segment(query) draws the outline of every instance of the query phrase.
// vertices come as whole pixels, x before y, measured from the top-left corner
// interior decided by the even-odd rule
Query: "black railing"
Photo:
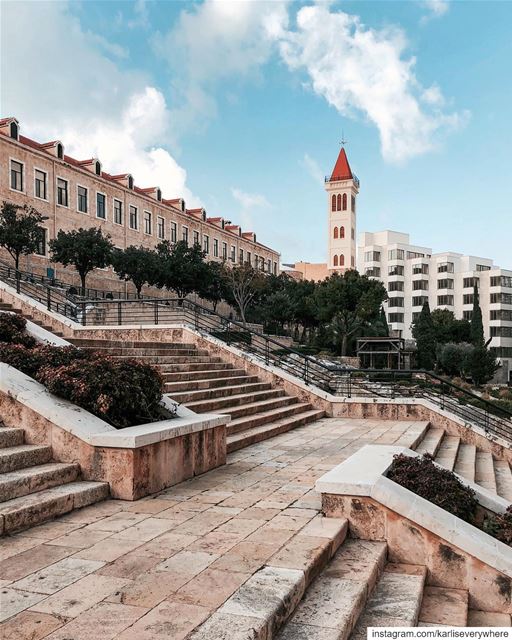
[[[278,368],[310,385],[336,396],[351,398],[356,397],[397,399],[404,398],[425,398],[440,408],[451,412],[469,425],[477,425],[488,433],[512,441],[512,413],[431,372],[412,370],[368,370],[352,368],[335,361],[316,358],[286,346],[278,340],[190,300],[174,298],[163,299],[149,298],[137,300],[87,299],[76,296],[70,296],[58,288],[18,278],[18,290],[45,305],[48,310],[62,315],[85,326],[109,326],[183,324],[222,340],[229,345],[234,345],[256,360]],[[0,279],[7,279],[0,266]]]

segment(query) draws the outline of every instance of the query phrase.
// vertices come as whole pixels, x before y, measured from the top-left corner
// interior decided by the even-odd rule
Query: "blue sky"
[[[131,171],[140,186],[160,185],[167,197],[185,196],[189,205],[203,204],[211,216],[221,215],[257,233],[259,240],[281,250],[283,262],[325,260],[327,206],[321,176],[332,171],[343,129],[352,168],[361,180],[358,232],[391,229],[410,233],[413,243],[492,258],[501,266],[512,269],[512,85],[512,2],[450,2],[443,0],[313,3],[220,1],[190,2],[43,2],[4,2],[2,6],[2,115],[17,115],[25,134],[41,139],[60,138],[68,151],[85,158],[98,154],[106,171]]]

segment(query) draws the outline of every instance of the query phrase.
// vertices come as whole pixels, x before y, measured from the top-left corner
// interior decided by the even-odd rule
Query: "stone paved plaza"
[[[4,539],[0,547],[1,640],[94,640],[123,640],[184,639],[222,605],[252,574],[261,568],[279,549],[282,567],[300,562],[301,546],[292,541],[307,525],[313,531],[320,509],[320,496],[314,491],[315,480],[367,443],[411,445],[419,435],[417,424],[405,422],[336,419],[327,418],[231,454],[226,465],[155,495],[135,502],[105,501]]]

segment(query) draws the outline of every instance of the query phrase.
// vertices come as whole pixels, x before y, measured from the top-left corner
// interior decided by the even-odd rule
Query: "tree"
[[[184,240],[172,245],[167,241],[163,241],[156,247],[157,253],[157,267],[154,281],[157,286],[166,288],[175,291],[181,303],[184,298],[191,293],[200,291],[202,285],[208,277],[208,265],[204,260],[205,254],[197,243],[190,247]]]
[[[464,375],[464,371],[470,355],[474,348],[471,344],[465,343],[452,343],[441,344],[438,348],[437,359],[439,367],[446,375],[453,376],[460,376]]]
[[[472,344],[476,347],[484,346],[484,332],[483,327],[482,314],[479,302],[479,295],[477,287],[475,283],[474,287],[473,300],[473,308],[471,318],[471,329],[470,333]]]
[[[123,250],[119,249],[114,249],[112,253],[112,263],[114,270],[121,280],[132,281],[137,291],[137,298],[141,298],[141,293],[142,287],[146,284],[150,284],[154,281],[157,263],[157,255],[155,251],[141,246],[137,247],[132,245]]]
[[[467,320],[461,319],[457,319],[451,310],[438,308],[432,311],[431,315],[435,333],[436,341],[439,344],[452,343],[471,342],[471,333],[470,324]]]
[[[360,275],[356,270],[348,270],[342,276],[336,273],[323,281],[316,289],[315,296],[319,320],[330,323],[336,343],[340,349],[341,355],[347,355],[348,351],[349,340],[370,323],[378,315],[380,307],[387,297],[385,287],[380,281],[371,279],[364,275]]]
[[[484,343],[473,348],[468,354],[465,360],[464,365],[465,372],[469,374],[474,384],[478,386],[491,380],[498,368],[496,359],[490,350],[489,351]]]
[[[208,262],[207,265],[206,277],[199,285],[198,293],[201,298],[212,303],[213,311],[216,311],[218,303],[225,299],[228,295],[228,286],[226,268],[223,263],[213,262]]]
[[[240,265],[235,265],[227,270],[227,281],[230,294],[238,307],[244,328],[246,324],[246,314],[249,306],[264,286],[265,278],[260,272],[247,263]]]
[[[424,369],[429,371],[433,369],[435,364],[436,345],[434,323],[433,325],[429,304],[427,300],[424,303],[418,319],[413,325],[412,334],[416,341],[417,350],[416,353],[417,364],[420,369]]]
[[[74,266],[80,277],[83,296],[85,295],[86,279],[87,275],[96,268],[104,268],[110,265],[114,247],[109,235],[103,235],[100,227],[93,227],[86,229],[81,228],[69,232],[59,231],[56,238],[50,242],[51,259],[66,266],[70,265]]]
[[[48,219],[43,216],[32,207],[25,205],[23,206],[4,201],[1,208],[0,215],[0,246],[4,247],[14,260],[16,270],[19,270],[19,262],[21,255],[28,255],[35,252],[40,244],[44,231],[40,224]]]

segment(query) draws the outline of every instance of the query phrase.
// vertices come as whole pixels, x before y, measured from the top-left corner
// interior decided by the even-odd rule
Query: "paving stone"
[[[65,620],[51,615],[29,611],[23,611],[6,621],[0,624],[0,637],[3,640],[40,640],[64,624]]]
[[[31,610],[70,618],[76,617],[114,592],[120,589],[126,584],[127,580],[123,579],[108,577],[96,574],[91,574],[64,588],[36,605],[32,606]]]
[[[172,522],[165,520],[150,517],[117,533],[117,539],[122,540],[137,540],[142,542],[146,542],[173,528]]]
[[[18,613],[27,609],[41,600],[46,597],[44,594],[24,591],[9,587],[3,587],[0,592],[1,601],[0,614],[0,623]]]
[[[154,556],[148,556],[140,555],[135,551],[127,553],[123,555],[97,572],[102,575],[123,578],[134,579],[149,570],[153,569],[161,560]]]
[[[20,532],[18,535],[22,537],[32,537],[47,541],[55,539],[72,532],[82,526],[80,523],[69,523],[56,521],[52,521]]]
[[[305,573],[306,584],[309,584],[324,567],[331,557],[331,540],[328,538],[320,538],[303,535],[296,535],[285,545],[269,559],[268,565],[274,567],[280,567],[301,570]]]
[[[467,624],[468,627],[510,627],[512,624],[511,615],[507,614],[474,610],[469,610]]]
[[[61,589],[102,567],[105,563],[72,557],[61,560],[50,566],[40,570],[12,584],[12,587],[42,594],[52,594]]]
[[[186,636],[204,621],[209,616],[209,610],[203,607],[179,602],[172,602],[164,601],[140,619],[131,627],[118,636],[119,640],[184,640]]]
[[[25,551],[43,544],[46,542],[46,538],[26,537],[20,533],[7,538],[2,539],[2,543],[0,547],[0,577],[2,569],[4,566],[3,561],[13,556],[20,554]]]
[[[177,591],[173,597],[174,600],[186,602],[203,606],[213,610],[219,607],[245,582],[251,577],[250,573],[244,574],[207,568]]]
[[[124,507],[124,511],[128,511],[137,513],[141,513],[156,514],[160,512],[170,508],[169,500],[160,499],[156,498],[149,498],[135,501],[133,505]]]
[[[147,612],[147,609],[115,603],[102,602],[90,609],[45,638],[45,640],[111,640],[124,630],[132,625]]]
[[[261,568],[276,551],[282,545],[278,544],[265,544],[245,541],[238,544],[212,564],[212,568],[243,573],[253,573]]]
[[[224,614],[216,612],[193,633],[190,640],[268,640],[267,628],[261,619],[236,615]]]
[[[143,543],[137,540],[119,540],[115,534],[87,548],[79,551],[72,556],[90,560],[101,561],[109,563],[114,561],[118,558],[141,546]]]
[[[439,587],[427,586],[424,590],[424,594],[419,619],[422,622],[441,624],[445,624],[453,626],[466,626],[467,622],[468,608],[468,592],[463,590],[451,589]]]
[[[113,533],[115,532],[119,532],[140,522],[148,517],[148,514],[142,514],[131,512],[121,511],[98,520],[92,524],[89,525],[89,530],[108,531]]]
[[[84,527],[65,534],[48,542],[48,544],[59,546],[70,547],[77,549],[84,549],[93,545],[111,535],[111,533],[106,531],[98,531],[90,530],[89,527]]]
[[[0,578],[7,580],[19,580],[24,577],[75,553],[77,549],[43,544],[34,548],[30,548],[16,555],[10,557],[0,563]]]
[[[178,552],[188,547],[194,542],[201,538],[187,534],[177,534],[172,530],[138,547],[137,548],[137,554],[154,556],[162,559],[166,559]]]

